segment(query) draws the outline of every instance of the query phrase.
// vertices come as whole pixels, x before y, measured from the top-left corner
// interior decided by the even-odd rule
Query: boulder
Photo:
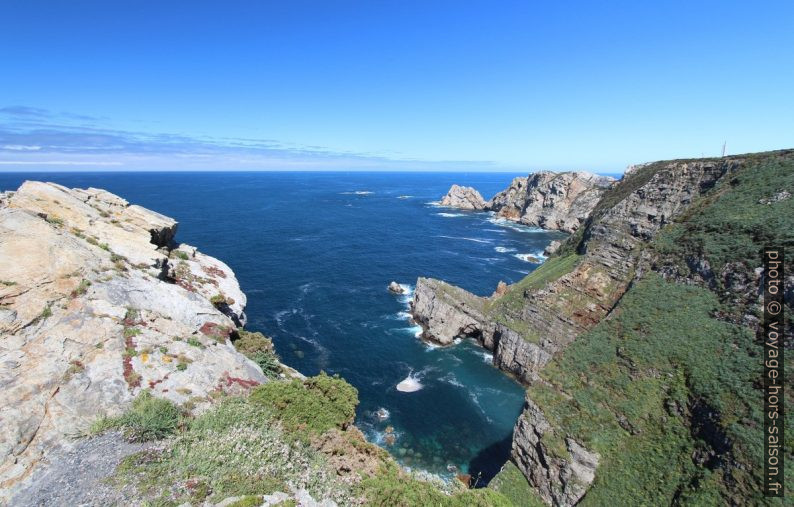
[[[398,283],[396,281],[392,281],[388,286],[388,290],[393,293],[398,294],[403,294],[405,293],[405,289]]]

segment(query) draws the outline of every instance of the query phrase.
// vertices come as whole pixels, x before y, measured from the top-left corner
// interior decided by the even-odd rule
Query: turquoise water
[[[465,341],[449,348],[433,348],[418,340],[406,313],[409,296],[395,296],[385,289],[391,279],[412,288],[418,276],[438,277],[483,296],[492,293],[498,281],[516,282],[537,266],[521,259],[520,254],[539,255],[549,242],[562,236],[497,220],[492,215],[444,209],[429,203],[441,197],[453,182],[476,187],[486,198],[507,186],[514,174],[316,173],[161,173],[149,174],[55,173],[51,174],[0,174],[0,190],[14,189],[25,179],[41,179],[71,186],[105,188],[134,202],[177,219],[180,223],[177,238],[227,262],[235,272],[248,298],[248,328],[271,335],[284,362],[311,376],[322,370],[342,375],[359,390],[360,404],[356,422],[369,439],[384,446],[404,464],[447,476],[453,468],[489,479],[507,459],[512,429],[523,403],[523,388],[490,365],[490,355],[476,345]],[[410,376],[424,387],[413,393],[397,392],[395,385]],[[383,407],[390,416],[383,421],[374,413]],[[385,437],[388,426],[393,427],[393,445]]]

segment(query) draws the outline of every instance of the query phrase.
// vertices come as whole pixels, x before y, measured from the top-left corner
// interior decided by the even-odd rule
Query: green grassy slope
[[[554,439],[570,434],[603,456],[594,481],[582,504],[665,505],[676,503],[702,505],[766,503],[760,494],[763,423],[760,385],[762,348],[749,328],[734,324],[747,309],[735,303],[736,287],[727,286],[717,277],[712,290],[666,281],[652,272],[631,286],[610,316],[572,344],[540,373],[551,385],[530,387],[529,394],[557,430],[548,445],[555,450]],[[794,254],[794,198],[785,198],[783,191],[794,192],[794,151],[747,155],[744,167],[726,176],[674,223],[664,228],[649,247],[661,266],[677,266],[680,278],[689,276],[693,261],[706,260],[716,274],[730,262],[731,269],[750,273],[761,264],[760,253],[763,244],[782,246]],[[659,164],[651,164],[632,177],[645,182]],[[785,441],[787,456],[794,454],[794,436],[788,434]],[[786,477],[789,491],[794,487],[794,475],[790,466]],[[576,237],[566,244],[570,252],[575,250]],[[789,386],[786,404],[794,400]],[[788,427],[794,422],[794,416],[787,414]]]

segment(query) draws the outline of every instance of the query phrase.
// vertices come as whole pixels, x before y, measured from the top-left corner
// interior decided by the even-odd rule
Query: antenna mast
[[[722,149],[722,156],[724,159],[726,149],[726,145],[727,141],[724,141]]]

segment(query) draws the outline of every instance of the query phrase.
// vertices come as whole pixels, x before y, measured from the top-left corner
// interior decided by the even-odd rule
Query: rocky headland
[[[17,191],[4,193],[0,206],[0,351],[2,355],[0,424],[4,429],[0,446],[0,485],[4,490],[28,476],[48,453],[71,443],[69,437],[86,430],[98,417],[122,414],[142,388],[175,403],[207,404],[210,394],[245,389],[267,381],[260,368],[233,347],[230,339],[245,319],[243,309],[247,300],[229,266],[188,246],[173,243],[177,222],[98,189],[69,189],[52,183],[26,182]]]
[[[659,504],[702,494],[697,477],[714,474],[707,493],[732,503],[760,496],[760,481],[748,453],[754,444],[746,434],[761,427],[751,406],[725,406],[725,399],[748,400],[757,395],[749,370],[758,373],[759,345],[750,338],[758,331],[760,267],[759,236],[771,244],[794,246],[794,235],[780,228],[794,226],[794,203],[782,193],[794,183],[794,150],[720,158],[658,162],[633,168],[617,183],[576,175],[540,174],[515,181],[508,190],[497,195],[484,207],[521,222],[576,232],[553,250],[550,258],[526,278],[510,286],[500,286],[491,297],[480,297],[438,280],[419,278],[412,304],[413,319],[423,327],[422,338],[447,346],[457,337],[471,337],[493,352],[493,364],[528,385],[527,404],[514,429],[511,461],[525,476],[532,494],[552,505],[622,501],[656,492]],[[663,445],[659,431],[681,431],[678,443],[684,451],[668,451],[665,460],[685,459],[687,468],[665,478],[666,462],[645,462],[637,449]],[[731,366],[720,366],[717,383],[688,379],[682,386],[671,380],[703,366],[704,356],[719,364],[724,346],[732,350]],[[658,492],[658,482],[630,479],[639,467],[648,479],[656,473],[668,489]],[[790,307],[794,277],[787,277],[787,301]],[[695,343],[703,328],[711,328],[711,335]],[[581,191],[564,192],[574,180]],[[638,382],[646,382],[648,391],[637,392]]]
[[[381,448],[367,442],[353,423],[358,399],[356,389],[339,377],[322,374],[309,379],[280,362],[268,337],[244,329],[246,297],[228,265],[176,240],[177,222],[101,189],[70,189],[57,184],[27,181],[17,190],[0,193],[0,397],[0,505],[355,505],[364,504],[506,505],[504,496],[492,490],[467,490],[462,483],[444,484],[403,471]]]
[[[481,210],[494,212],[499,216],[525,225],[566,232],[574,232],[586,219],[604,192],[614,184],[615,180],[610,177],[596,175],[586,172],[562,172],[540,171],[525,177],[518,177],[513,180],[508,188],[498,193],[486,202],[474,188],[453,185],[441,201],[441,205],[469,210]]]

